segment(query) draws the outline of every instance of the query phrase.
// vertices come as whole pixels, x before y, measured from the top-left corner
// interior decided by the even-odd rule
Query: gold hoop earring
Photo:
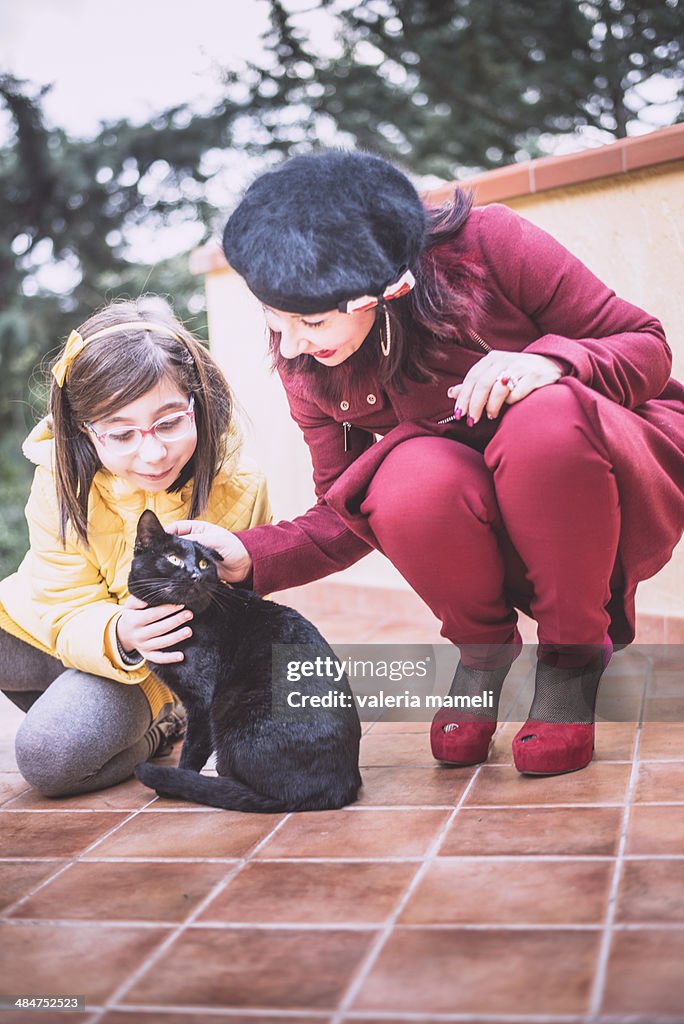
[[[386,358],[390,355],[392,337],[391,336],[391,327],[390,316],[388,311],[385,307],[384,312],[384,318],[385,336],[383,340],[381,331],[380,342],[380,346],[384,357]]]

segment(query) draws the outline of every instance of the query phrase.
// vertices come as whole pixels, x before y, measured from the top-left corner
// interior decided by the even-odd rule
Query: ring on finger
[[[503,385],[509,388],[510,391],[513,391],[519,382],[520,378],[514,378],[509,374],[503,373],[497,377],[497,381]]]

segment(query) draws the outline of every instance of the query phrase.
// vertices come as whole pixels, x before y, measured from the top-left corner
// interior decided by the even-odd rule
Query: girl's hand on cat
[[[194,614],[182,605],[173,605],[169,604],[151,607],[131,594],[122,605],[123,610],[117,622],[116,631],[119,641],[126,652],[137,650],[145,659],[162,664],[178,662],[184,659],[182,652],[176,651],[172,652],[165,650],[192,636],[192,630],[187,624]]]
[[[243,582],[252,570],[252,559],[242,542],[230,531],[218,525],[198,520],[174,521],[165,527],[167,532],[176,535],[214,550],[221,556],[222,560],[216,567],[220,579],[230,583]]]

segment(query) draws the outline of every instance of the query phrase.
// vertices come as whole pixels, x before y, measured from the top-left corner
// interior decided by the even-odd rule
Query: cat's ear
[[[153,511],[148,509],[143,512],[138,522],[135,544],[135,551],[137,552],[150,546],[156,541],[166,538],[166,533],[161,523]]]

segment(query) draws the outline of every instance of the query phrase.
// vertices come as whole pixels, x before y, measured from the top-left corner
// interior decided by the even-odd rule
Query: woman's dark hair
[[[429,382],[437,379],[431,365],[443,355],[444,343],[463,343],[472,346],[467,337],[474,328],[484,302],[484,270],[457,243],[459,234],[469,215],[474,201],[472,193],[456,187],[452,202],[440,208],[426,208],[427,220],[426,242],[418,264],[413,270],[416,282],[412,291],[379,307],[375,323],[363,345],[338,367],[324,367],[305,354],[288,360],[279,353],[280,333],[270,331],[270,349],[274,368],[284,375],[306,374],[316,378],[316,391],[323,396],[338,398],[342,391],[349,394],[364,387],[363,372],[372,366],[377,372],[380,385],[404,392],[403,376],[418,382]],[[385,308],[391,317],[392,342],[389,356],[385,358],[380,352],[380,331]]]
[[[195,518],[205,509],[216,473],[227,458],[236,456],[241,444],[240,432],[233,418],[233,398],[227,381],[208,352],[173,315],[164,301],[150,296],[134,301],[118,301],[108,305],[86,320],[78,329],[86,344],[70,365],[63,388],[52,382],[49,403],[54,438],[56,490],[60,516],[60,540],[64,543],[69,523],[82,541],[88,546],[88,500],[92,481],[101,464],[86,424],[105,418],[138,399],[165,378],[193,397],[197,439],[196,450],[168,491],[177,492],[192,478],[192,494],[188,517]],[[139,320],[169,327],[169,333],[129,325]],[[121,330],[87,342],[97,332],[122,324]]]

